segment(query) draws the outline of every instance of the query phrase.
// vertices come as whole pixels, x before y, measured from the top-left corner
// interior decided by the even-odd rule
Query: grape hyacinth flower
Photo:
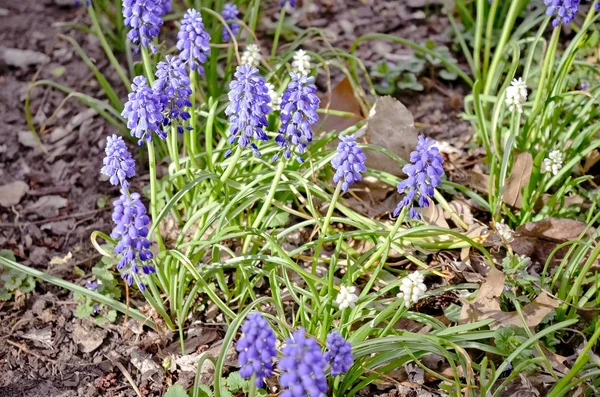
[[[260,156],[257,146],[251,139],[266,141],[269,139],[263,128],[268,126],[267,116],[271,111],[268,89],[263,78],[258,74],[259,70],[248,65],[242,65],[237,67],[234,77],[230,84],[230,90],[227,96],[231,102],[225,110],[225,114],[229,116],[230,126],[230,137],[227,143],[232,144],[238,141],[238,145],[242,148],[250,146],[255,156]],[[226,153],[226,157],[231,154],[231,149]]]
[[[131,88],[132,93],[129,93],[127,101],[122,112],[122,116],[127,118],[127,126],[130,130],[132,136],[138,138],[138,145],[142,145],[144,141],[152,142],[152,132],[154,132],[162,139],[166,139],[166,134],[161,128],[164,118],[161,112],[162,107],[159,96],[148,86],[146,79],[142,76],[136,76],[133,81]]]
[[[236,343],[236,350],[239,352],[238,359],[241,365],[239,373],[242,378],[248,379],[255,375],[255,381],[257,388],[262,388],[264,384],[263,378],[271,377],[273,373],[273,359],[278,354],[275,347],[276,339],[274,332],[267,322],[260,313],[250,313],[242,326],[243,337]]]
[[[336,297],[336,302],[338,305],[340,310],[343,310],[347,308],[354,308],[359,298],[355,293],[357,288],[353,286],[346,287],[344,286],[340,286],[340,291]]]
[[[274,85],[271,83],[266,83],[266,85],[268,89],[268,94],[271,99],[271,104],[273,109],[279,108],[279,107],[281,103],[281,96],[275,89]]]
[[[116,268],[121,272],[121,276],[131,287],[135,275],[155,273],[154,267],[146,262],[153,258],[150,248],[150,243],[147,237],[148,236],[150,219],[146,214],[146,209],[143,203],[141,202],[139,193],[130,193],[122,189],[120,198],[114,202],[114,209],[112,214],[112,218],[116,225],[111,234],[112,238],[119,241],[114,249],[114,253],[121,256]],[[139,281],[138,286],[142,292],[145,288],[143,283]]]
[[[130,27],[127,37],[134,45],[134,52],[137,53],[140,45],[144,47],[149,47],[153,54],[157,51],[151,40],[158,36],[163,21],[161,18],[163,10],[162,6],[158,0],[124,0],[123,3],[122,13],[124,18],[124,25]]]
[[[112,136],[108,136],[105,151],[106,155],[103,160],[103,166],[101,169],[101,173],[109,177],[109,180],[112,185],[120,185],[124,188],[129,188],[129,183],[127,179],[135,176],[135,162],[128,150],[124,140],[119,136],[113,134]]]
[[[336,171],[333,178],[334,183],[338,183],[342,179],[342,191],[346,192],[351,184],[362,179],[362,175],[366,170],[365,162],[366,158],[361,148],[357,146],[355,135],[350,135],[348,136],[340,136],[341,141],[338,145],[337,150],[337,154],[331,161],[332,166]]]
[[[570,23],[574,19],[578,12],[579,7],[581,0],[544,0],[544,3],[547,7],[546,14],[550,16],[557,15],[552,22],[553,27],[557,27],[561,23]],[[600,2],[595,5],[596,10],[600,10]]]
[[[210,35],[205,31],[201,15],[196,9],[188,9],[182,21],[180,29],[177,36],[178,40],[176,45],[180,52],[179,57],[184,61],[189,64],[191,70],[197,70],[200,74],[204,74],[204,69],[202,65],[206,62],[210,49],[209,43],[210,39]]]
[[[222,15],[223,19],[229,24],[229,27],[232,32],[234,36],[237,36],[240,28],[240,24],[236,23],[230,22],[238,19],[238,15],[239,13],[238,9],[236,5],[231,3],[226,3],[223,8]],[[228,30],[225,26],[222,29],[222,38],[223,42],[228,42],[231,38]]]
[[[291,338],[286,338],[285,343],[287,344],[282,349],[283,356],[278,364],[278,368],[283,372],[280,378],[280,384],[284,390],[279,397],[295,397],[299,396],[314,397],[324,397],[328,389],[325,373],[325,369],[327,365],[327,361],[318,344],[314,339],[306,337],[304,328],[300,328],[299,330],[293,333]]]
[[[296,0],[281,0],[280,3],[280,7],[284,7],[286,4],[287,2],[293,8],[295,8],[296,2]]]
[[[172,8],[172,0],[158,0],[159,4],[161,8],[161,16],[163,16],[171,12]]]
[[[293,72],[301,74],[309,74],[312,68],[311,61],[311,57],[304,50],[300,49],[294,53],[291,66]]]
[[[74,5],[77,7],[81,6],[81,0],[75,0]],[[85,2],[85,6],[88,7],[92,6],[91,5],[91,0],[86,0]]]
[[[290,73],[292,79],[282,97],[281,110],[281,124],[276,141],[283,151],[285,159],[289,159],[291,155],[293,148],[296,147],[300,155],[304,153],[307,143],[312,141],[312,131],[310,126],[318,122],[318,117],[317,110],[319,106],[320,100],[315,93],[316,89],[314,82],[314,77],[309,77],[305,74],[301,75],[294,73]],[[300,164],[305,161],[301,156],[297,156],[297,160]],[[277,161],[278,153],[273,157],[273,161]]]
[[[325,359],[330,363],[331,367],[330,371],[331,375],[335,377],[342,373],[347,373],[349,369],[353,364],[354,362],[352,354],[352,347],[350,343],[344,339],[344,337],[336,331],[332,331],[327,336],[327,340],[326,344],[328,351],[325,355]]]
[[[413,303],[417,303],[420,298],[424,295],[427,289],[426,285],[424,283],[424,276],[420,272],[416,271],[405,277],[401,280],[400,290],[401,292],[397,294],[397,298],[404,299],[404,307],[409,308]]]
[[[94,280],[90,281],[85,284],[85,288],[92,291],[94,291],[99,288],[98,287],[101,282],[100,282],[97,280]]]
[[[550,173],[553,175],[557,175],[561,169],[563,164],[563,153],[557,150],[554,150],[549,153],[548,157],[543,160],[542,167],[542,173]]]
[[[261,58],[260,49],[258,45],[254,44],[251,44],[246,47],[246,50],[242,54],[240,62],[241,62],[241,65],[248,65],[254,68],[258,68],[260,64]]]
[[[513,79],[510,86],[506,89],[506,97],[505,101],[507,106],[509,106],[509,111],[513,113],[515,109],[519,113],[523,112],[522,106],[526,103],[528,94],[526,84],[520,76],[519,79]]]
[[[394,216],[397,216],[403,208],[408,208],[410,217],[414,219],[420,220],[421,216],[414,208],[414,202],[416,199],[420,207],[428,207],[429,203],[428,199],[434,196],[434,189],[441,184],[441,176],[445,173],[442,166],[443,159],[435,145],[435,141],[429,138],[424,138],[421,134],[418,138],[418,143],[415,151],[411,152],[410,157],[410,163],[403,166],[403,172],[409,177],[398,184],[397,189],[399,193],[406,193],[405,197],[401,200],[394,212]]]
[[[190,81],[183,63],[179,57],[172,57],[167,55],[164,61],[158,62],[156,73],[156,79],[153,84],[153,90],[159,97],[162,106],[162,110],[165,114],[163,124],[168,125],[176,121],[178,133],[183,133],[184,129],[181,124],[190,119],[191,115],[184,108],[193,106],[190,100],[192,93],[190,86]]]

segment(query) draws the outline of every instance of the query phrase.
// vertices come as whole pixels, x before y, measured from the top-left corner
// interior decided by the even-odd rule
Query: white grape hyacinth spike
[[[409,309],[411,305],[417,303],[420,298],[425,294],[427,288],[424,282],[424,276],[420,272],[416,271],[405,277],[402,279],[400,287],[400,293],[397,294],[397,297],[404,300],[404,306]]]

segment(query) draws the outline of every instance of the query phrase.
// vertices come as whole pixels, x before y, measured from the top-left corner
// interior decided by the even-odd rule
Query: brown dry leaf
[[[501,312],[499,298],[502,293],[504,286],[505,277],[504,273],[494,267],[490,267],[489,271],[484,282],[481,286],[475,299],[471,302],[467,301],[464,302],[459,320],[459,324],[470,323],[489,318],[493,318]]]
[[[439,206],[435,205],[430,199],[430,206],[426,207],[421,210],[421,214],[425,223],[431,225],[435,225],[443,228],[450,229],[449,224],[447,223],[444,210]]]
[[[351,113],[356,115],[356,117],[345,117],[330,115],[322,115],[320,118],[321,120],[315,129],[316,133],[335,131],[340,132],[364,119],[362,112],[362,108],[361,104],[354,94],[354,90],[348,78],[346,77],[332,89],[330,98],[327,94],[321,97],[320,107],[335,110]]]
[[[418,138],[418,133],[414,126],[414,119],[412,113],[398,100],[388,96],[378,98],[370,113],[364,137],[368,143],[385,148],[407,160],[411,152],[416,146]],[[403,175],[400,165],[385,154],[372,150],[365,150],[366,160],[366,167],[383,171],[399,176]]]
[[[539,391],[533,385],[528,377],[522,374],[519,374],[519,378],[517,378],[511,381],[500,394],[501,397],[538,397],[541,395]]]
[[[560,302],[550,297],[546,292],[542,292],[536,299],[522,308],[523,315],[526,325],[531,328],[537,326],[543,319],[547,315],[554,310],[558,306]],[[490,325],[490,329],[496,329],[501,327],[513,325],[521,328],[524,324],[516,311],[514,312],[500,312],[490,316],[498,320]]]
[[[516,231],[519,236],[538,238],[560,243],[572,240],[577,239],[582,232],[587,228],[587,224],[576,220],[557,218],[547,218],[542,220],[533,222],[529,222],[517,228]],[[591,228],[587,231],[586,236],[590,236],[596,229]]]
[[[512,170],[512,172],[506,183],[503,197],[503,201],[510,206],[515,207],[519,209],[522,208],[522,188],[528,184],[530,179],[533,166],[533,162],[532,155],[528,152],[524,152],[516,155],[515,161]]]
[[[586,174],[599,160],[600,162],[600,151],[596,149],[595,149],[586,156],[586,159],[584,164],[582,168],[582,173]]]
[[[543,344],[539,344],[539,349],[540,347],[545,356],[551,364],[553,369],[565,375],[570,369],[563,363],[568,360],[573,356],[569,357],[562,356],[552,352],[546,348]],[[534,355],[539,356],[538,350],[534,349],[533,352]]]
[[[481,193],[489,193],[489,176],[485,174],[472,170],[465,170],[464,180],[461,180],[462,184]]]

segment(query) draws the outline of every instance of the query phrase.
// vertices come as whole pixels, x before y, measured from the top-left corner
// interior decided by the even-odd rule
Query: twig
[[[136,393],[138,397],[143,397],[143,396],[129,373],[123,365],[119,362],[115,360],[111,360],[111,362],[119,368],[132,387]]]

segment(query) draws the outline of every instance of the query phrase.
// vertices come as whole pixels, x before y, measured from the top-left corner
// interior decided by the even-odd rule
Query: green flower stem
[[[228,180],[237,165],[242,153],[242,148],[238,146],[236,150],[230,160],[230,163],[222,175],[221,174],[220,182],[223,183]]]
[[[406,212],[406,208],[404,208],[399,215],[392,229],[379,248],[371,257],[361,268],[359,272],[355,272],[352,276],[352,284],[367,270],[374,264],[389,247],[393,241],[393,239],[398,231],[401,225],[404,220]]]
[[[439,191],[435,190],[434,194],[434,198],[438,201],[439,205],[447,212],[448,212],[456,224],[465,230],[469,230],[469,227],[449,205],[447,201]]]
[[[192,105],[190,110],[192,131],[185,130],[184,133],[186,135],[185,139],[186,149],[188,153],[191,163],[194,168],[198,169],[198,163],[196,158],[197,152],[197,142],[198,138],[197,134],[198,124],[198,116],[195,110],[196,108],[197,77],[197,71],[191,71],[190,76],[190,86],[192,93],[190,97]]]
[[[141,49],[143,64],[145,74],[149,84],[151,86],[154,81],[154,74],[152,70],[152,63],[146,47],[142,46]]]
[[[103,33],[92,5],[91,4],[88,8],[88,13],[96,34],[99,40],[101,45],[110,61],[111,65],[115,70],[125,86],[128,90],[130,88],[131,84],[125,72],[116,58]]]
[[[207,166],[209,171],[214,173],[214,166],[212,157],[213,153],[213,128],[217,110],[218,102],[211,97],[208,102],[209,106],[209,114],[207,118],[207,123],[205,131],[205,146]]]
[[[151,214],[154,223],[158,218],[158,210],[157,187],[156,162],[154,145],[152,141],[146,143],[148,153],[149,169],[150,178],[151,200],[150,204]],[[165,248],[160,231],[160,225],[158,222],[155,226],[155,231],[156,239],[159,249],[159,251],[163,251]]]
[[[285,7],[281,7],[281,9],[278,21],[277,27],[276,27],[274,39],[272,47],[271,56],[273,59],[276,56],[279,39],[283,25],[285,17],[286,12]]]
[[[280,159],[278,163],[274,178],[267,197],[257,217],[252,224],[252,228],[258,228],[260,225],[267,212],[271,207],[272,202],[278,185],[280,181],[285,167],[285,163],[284,159]],[[242,250],[242,254],[246,253],[249,246],[251,240],[251,236],[247,236],[244,243]]]
[[[331,218],[333,214],[335,207],[341,191],[342,187],[343,180],[340,180],[337,184],[336,188],[331,201],[325,218],[320,232],[320,236],[315,249],[313,262],[312,263],[312,274],[316,275],[317,264],[320,256],[320,252],[323,244],[323,237],[327,235]]]
[[[485,42],[483,62],[483,72],[480,74],[483,76],[488,76],[489,61],[491,56],[491,50],[493,38],[494,26],[494,22],[497,9],[500,2],[495,1],[491,4],[487,19]]]

